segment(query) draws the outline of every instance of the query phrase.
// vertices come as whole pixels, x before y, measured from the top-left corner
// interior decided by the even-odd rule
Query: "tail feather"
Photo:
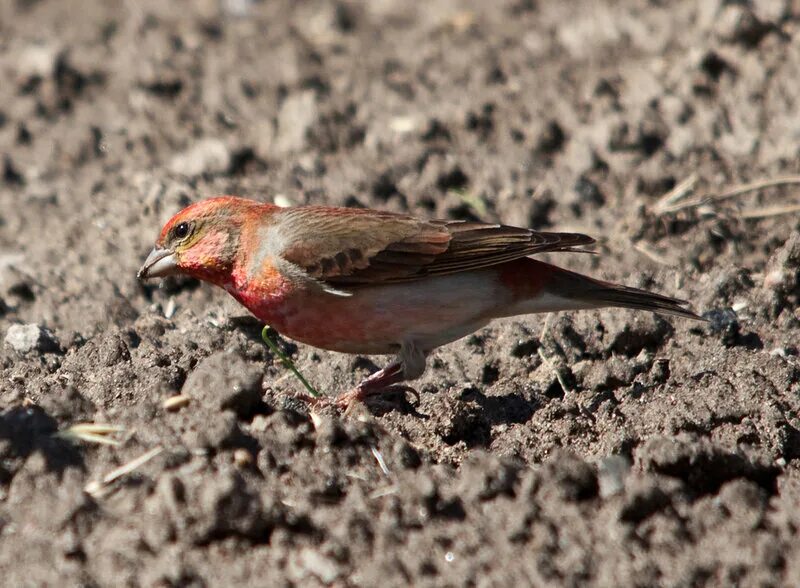
[[[666,296],[631,287],[610,284],[606,287],[586,291],[586,297],[595,300],[603,306],[611,306],[651,311],[656,313],[682,317],[697,320],[705,320],[689,309],[687,301]]]
[[[655,293],[640,289],[598,280],[569,271],[553,267],[557,270],[553,276],[555,289],[561,296],[581,301],[596,307],[618,307],[649,311],[701,321],[705,320],[690,309],[687,301]]]

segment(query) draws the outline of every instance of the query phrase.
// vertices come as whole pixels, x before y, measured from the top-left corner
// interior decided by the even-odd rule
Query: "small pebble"
[[[600,497],[605,498],[618,494],[623,491],[625,483],[625,479],[630,469],[630,463],[625,457],[617,455],[613,455],[603,459],[598,466],[598,482]]]
[[[243,469],[252,466],[253,462],[253,457],[251,453],[245,449],[240,448],[233,451],[233,459],[234,463],[238,468]]]
[[[53,333],[47,329],[36,324],[29,324],[25,325],[12,325],[9,327],[5,337],[5,344],[19,353],[58,351],[60,347],[58,342]]]
[[[174,297],[170,297],[164,310],[164,314],[165,318],[170,319],[173,317],[176,311],[177,305]]]
[[[717,308],[709,311],[703,314],[703,318],[708,319],[708,330],[710,334],[719,335],[724,345],[730,346],[735,344],[740,332],[740,324],[736,312],[731,308]]]
[[[162,405],[164,409],[171,412],[175,412],[189,405],[192,399],[188,396],[183,394],[179,394],[168,398],[164,401]]]

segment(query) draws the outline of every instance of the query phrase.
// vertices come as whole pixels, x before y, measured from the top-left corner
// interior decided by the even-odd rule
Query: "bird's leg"
[[[365,379],[353,389],[339,395],[336,399],[336,404],[341,408],[347,409],[355,402],[362,401],[367,397],[381,392],[391,387],[400,388],[395,385],[404,381],[416,379],[424,373],[426,353],[420,350],[411,342],[405,342],[402,346],[397,360],[386,367],[374,373]],[[403,391],[412,393],[418,397],[416,391],[408,386],[403,386]]]

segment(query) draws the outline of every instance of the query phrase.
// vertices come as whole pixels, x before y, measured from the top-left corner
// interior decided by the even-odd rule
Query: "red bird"
[[[593,279],[528,257],[537,253],[579,250],[595,241],[584,234],[543,232],[497,224],[450,220],[423,220],[407,215],[373,210],[311,206],[282,208],[237,197],[217,197],[188,206],[165,224],[154,248],[137,275],[141,279],[178,274],[191,276],[224,288],[259,319],[292,339],[323,349],[356,354],[396,354],[396,360],[336,399],[342,407],[392,385],[422,376],[428,354],[436,348],[470,334],[495,319],[533,313],[611,307],[625,307],[697,319],[683,301],[637,289]]]

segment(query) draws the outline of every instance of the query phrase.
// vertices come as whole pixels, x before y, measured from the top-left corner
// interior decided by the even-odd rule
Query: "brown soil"
[[[0,575],[6,585],[443,585],[800,586],[800,365],[798,361],[800,237],[797,213],[748,220],[754,210],[797,202],[797,188],[783,185],[664,214],[654,207],[661,196],[696,174],[695,196],[800,171],[800,5],[794,0],[495,2],[311,2],[227,0],[195,2],[7,0],[0,6],[0,333]],[[259,327],[222,292],[189,280],[141,285],[134,276],[164,220],[185,204],[220,192],[301,203],[371,206],[429,216],[472,218],[590,233],[600,239],[599,256],[561,255],[557,261],[574,269],[688,299],[712,320],[707,326],[627,311],[584,312],[508,321],[438,351],[419,386],[421,404],[378,400],[347,418],[326,413],[317,424],[290,394],[300,389],[259,339]],[[283,341],[305,375],[330,395],[351,385],[385,360],[327,353]],[[55,433],[83,421],[124,426],[118,447],[75,441]],[[160,454],[109,484],[97,485],[108,472],[160,446]],[[182,391],[192,402],[173,413],[162,408],[164,400]]]

